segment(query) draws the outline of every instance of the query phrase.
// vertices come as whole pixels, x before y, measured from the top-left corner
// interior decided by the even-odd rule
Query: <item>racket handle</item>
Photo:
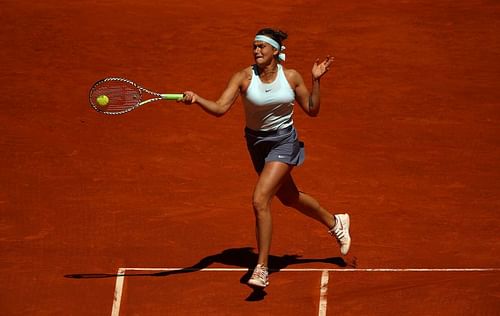
[[[165,100],[179,100],[183,98],[184,96],[184,94],[160,94],[161,98]]]

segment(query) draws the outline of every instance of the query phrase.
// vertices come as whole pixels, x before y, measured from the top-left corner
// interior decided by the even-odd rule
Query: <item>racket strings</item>
[[[113,113],[121,113],[129,111],[138,106],[142,98],[141,90],[137,87],[125,81],[105,81],[94,87],[90,97],[93,106],[99,111]],[[108,98],[108,102],[105,104],[100,104],[97,102],[97,98],[104,95]]]

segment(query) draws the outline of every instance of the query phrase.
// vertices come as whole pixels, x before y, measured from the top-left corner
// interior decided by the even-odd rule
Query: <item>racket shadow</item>
[[[244,247],[240,248],[232,248],[226,249],[217,254],[205,257],[193,265],[176,270],[163,271],[151,273],[144,273],[133,271],[128,272],[125,275],[104,273],[88,273],[70,274],[64,275],[65,278],[78,279],[92,279],[122,277],[165,277],[173,275],[196,272],[209,267],[214,264],[221,264],[235,267],[248,269],[240,279],[240,283],[247,285],[247,282],[253,273],[253,269],[257,263],[258,256],[252,247]],[[355,261],[348,263],[341,257],[315,258],[303,258],[298,255],[287,255],[279,256],[269,255],[269,274],[276,273],[290,266],[308,263],[325,263],[334,265],[338,267],[346,267],[355,268],[357,264]],[[263,299],[268,294],[262,289],[256,288],[248,286],[254,291],[246,298],[246,301],[258,301]]]

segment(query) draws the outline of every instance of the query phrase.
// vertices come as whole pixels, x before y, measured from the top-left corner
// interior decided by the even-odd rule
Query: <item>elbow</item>
[[[315,108],[310,108],[308,112],[308,115],[311,117],[316,117],[318,116],[320,111],[319,107],[313,107]]]
[[[224,108],[220,108],[216,109],[216,110],[212,112],[212,115],[218,118],[223,116],[228,110]]]
[[[318,100],[315,103],[311,97],[310,99],[307,108],[305,109],[307,114],[311,117],[317,117],[320,111],[320,104]]]
[[[309,114],[310,117],[317,117],[319,114],[319,110],[314,110],[316,111],[311,111]]]
[[[216,101],[217,106],[212,110],[212,115],[213,115],[218,118],[223,116],[223,115],[229,111],[230,107],[230,105],[221,104],[217,102]]]

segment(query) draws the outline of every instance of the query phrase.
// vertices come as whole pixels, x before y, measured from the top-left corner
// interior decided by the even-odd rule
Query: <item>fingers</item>
[[[197,96],[194,92],[190,91],[185,91],[184,94],[183,98],[178,101],[178,102],[182,102],[186,104],[192,104],[196,102]]]
[[[327,68],[331,66],[333,63],[335,59],[333,56],[327,55],[327,56],[321,63],[319,58],[316,58],[315,63],[315,65],[319,66],[323,66]]]
[[[313,77],[314,79],[318,79],[322,77],[325,73],[329,71],[334,61],[334,57],[329,55],[328,54],[324,60],[320,62],[319,58],[316,59],[312,70]]]
[[[325,66],[326,70],[329,70],[329,68],[333,63],[335,58],[333,56],[327,55],[327,56],[323,62],[324,66]]]

